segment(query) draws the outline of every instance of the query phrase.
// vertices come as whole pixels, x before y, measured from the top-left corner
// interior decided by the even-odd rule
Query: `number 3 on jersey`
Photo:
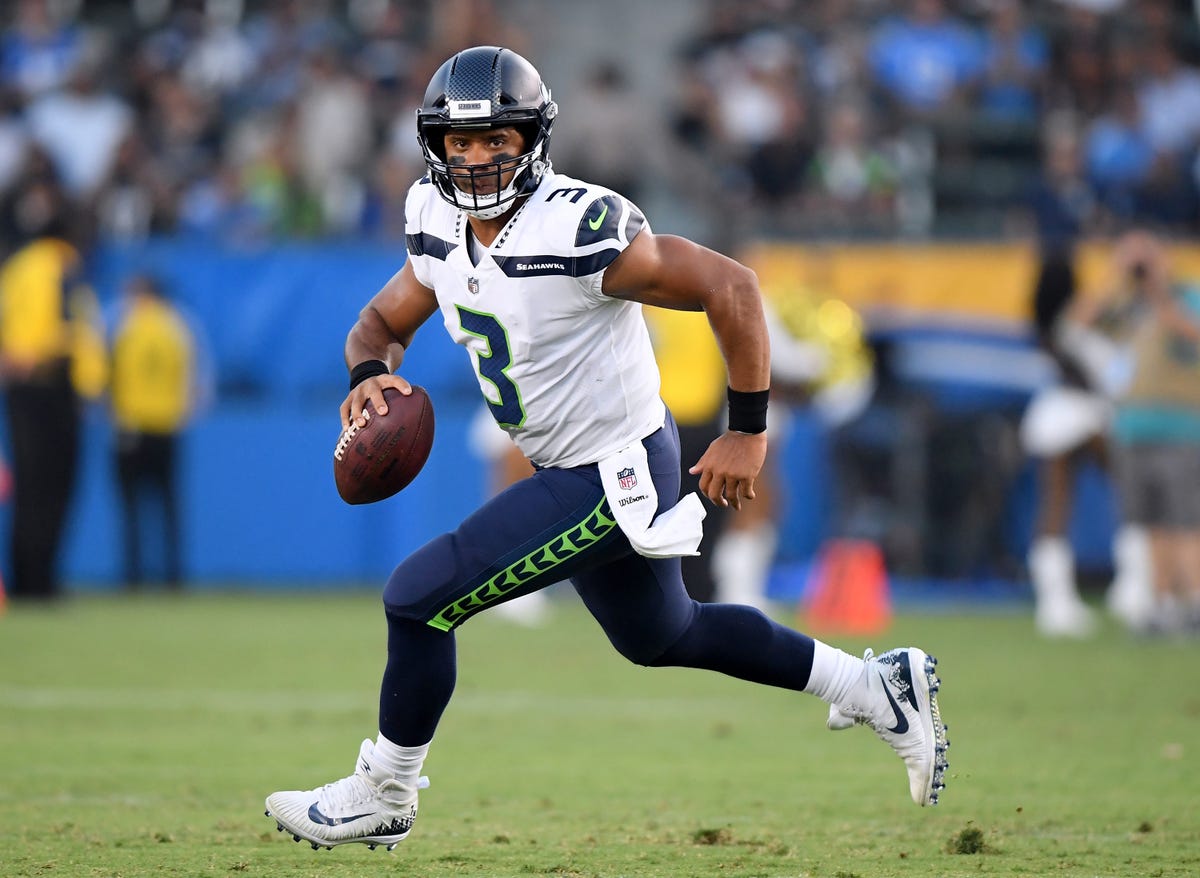
[[[522,425],[526,416],[518,387],[505,373],[513,363],[506,330],[493,315],[476,311],[457,305],[461,328],[466,332],[485,340],[488,346],[487,352],[479,352],[474,359],[479,376],[493,384],[499,394],[499,403],[487,399],[490,410],[498,424],[505,427],[518,427]]]

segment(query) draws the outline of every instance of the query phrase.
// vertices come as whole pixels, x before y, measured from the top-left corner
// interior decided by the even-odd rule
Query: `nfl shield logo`
[[[478,295],[480,288],[478,277],[469,277],[467,280],[467,288],[470,294],[474,295]]]
[[[619,471],[617,475],[619,486],[625,490],[629,490],[637,485],[637,480],[634,468],[630,467]]]

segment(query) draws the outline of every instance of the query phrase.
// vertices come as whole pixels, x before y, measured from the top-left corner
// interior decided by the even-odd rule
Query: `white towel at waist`
[[[635,550],[644,557],[659,558],[699,554],[698,547],[703,532],[702,523],[706,513],[698,494],[690,493],[655,519],[658,499],[648,465],[646,449],[639,440],[600,460],[598,465],[604,490],[615,519]]]

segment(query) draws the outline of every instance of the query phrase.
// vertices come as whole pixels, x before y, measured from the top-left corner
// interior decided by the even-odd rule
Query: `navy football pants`
[[[424,545],[396,568],[383,591],[388,624],[388,661],[381,686],[380,732],[401,746],[418,746],[429,742],[456,683],[455,628],[480,610],[568,578],[619,653],[638,665],[706,668],[763,684],[802,691],[812,668],[813,646],[811,638],[776,623],[757,610],[741,605],[700,604],[690,598],[683,584],[679,558],[649,559],[635,553],[612,517],[595,464],[568,469],[542,469],[491,499],[456,529]],[[669,414],[667,426],[643,440],[661,511],[677,502],[680,482],[679,439]]]

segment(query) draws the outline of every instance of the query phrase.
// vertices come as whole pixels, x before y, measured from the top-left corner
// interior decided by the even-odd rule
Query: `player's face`
[[[515,127],[505,127],[478,131],[468,130],[450,130],[444,136],[444,147],[450,175],[456,187],[466,192],[474,191],[477,196],[494,194],[510,184],[517,168],[517,160],[525,150],[524,139]]]

